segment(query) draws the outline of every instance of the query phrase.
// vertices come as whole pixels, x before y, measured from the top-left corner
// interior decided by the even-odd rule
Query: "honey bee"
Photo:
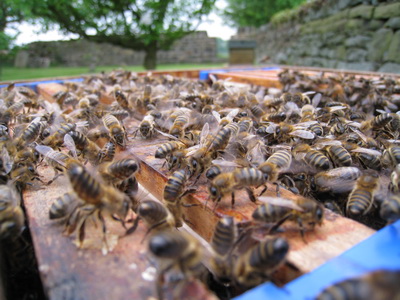
[[[105,143],[102,149],[98,152],[96,164],[100,164],[104,162],[112,161],[114,159],[115,153],[116,148],[114,143],[110,141],[110,142]]]
[[[121,87],[117,85],[115,86],[114,87],[114,97],[118,104],[124,109],[129,111],[130,110],[130,106],[126,96],[125,95],[120,88]]]
[[[24,214],[20,205],[20,198],[17,192],[11,186],[7,185],[0,185],[0,240],[9,239],[14,239],[20,235],[24,226],[25,219]]]
[[[205,271],[205,267],[202,263],[203,257],[203,249],[198,241],[189,234],[179,231],[166,230],[152,236],[149,241],[149,251],[157,260],[159,264],[157,282],[157,289],[159,298],[163,300],[162,290],[164,283],[164,276],[169,271],[176,271],[181,273],[185,278],[202,276]],[[177,299],[181,297],[173,297]],[[176,288],[174,292],[176,294]]]
[[[111,138],[114,143],[122,148],[126,148],[126,143],[127,135],[125,129],[119,120],[114,116],[110,114],[107,115],[102,118],[104,126],[108,129]]]
[[[17,117],[19,114],[23,109],[25,105],[24,99],[19,101],[14,103],[4,110],[4,112],[1,112],[0,115],[0,119],[2,123],[7,124]]]
[[[400,181],[400,164],[397,164],[393,171],[392,172],[390,177],[389,190],[394,193],[398,193],[400,190],[400,185],[399,187]]]
[[[321,225],[323,220],[324,210],[322,205],[314,200],[298,196],[294,200],[290,200],[281,198],[260,197],[259,200],[266,202],[256,208],[252,215],[254,220],[263,223],[275,223],[271,229],[271,232],[276,231],[285,221],[290,220],[297,222],[303,239],[304,241],[304,225],[308,225],[312,230],[317,225]]]
[[[381,158],[382,165],[387,167],[390,166],[395,166],[400,163],[400,146],[394,145],[392,145],[385,150],[384,151]]]
[[[369,169],[379,170],[381,167],[381,157],[382,153],[380,151],[361,147],[356,144],[352,143],[343,143],[344,148],[352,154],[356,161],[357,161],[366,169],[371,168]]]
[[[213,179],[209,187],[210,200],[217,202],[214,208],[214,211],[218,203],[226,194],[231,193],[231,202],[233,207],[235,202],[234,191],[238,189],[244,188],[249,196],[250,200],[255,203],[256,199],[253,192],[250,188],[252,185],[257,187],[265,184],[266,179],[264,174],[257,169],[253,168],[239,168],[232,172],[224,173],[220,174]]]
[[[376,195],[380,188],[380,184],[379,177],[375,172],[371,174],[364,174],[358,178],[355,186],[349,196],[346,207],[346,211],[347,215],[365,215],[371,208],[373,204],[375,195]]]
[[[189,193],[194,191],[189,189],[187,190],[185,186],[188,178],[185,170],[181,169],[174,172],[172,174],[168,179],[163,192],[163,198],[167,208],[171,212],[174,217],[175,221],[175,227],[180,227],[183,225],[182,221],[183,217],[182,206],[184,205],[182,202],[182,198]],[[184,206],[190,206],[189,204]]]
[[[387,113],[383,113],[369,120],[367,120],[362,122],[360,127],[360,131],[365,132],[372,129],[373,130],[378,130],[381,128],[382,128],[388,124],[393,120],[393,116],[391,114]]]
[[[42,182],[42,181],[39,176],[39,175],[36,171],[35,165],[31,162],[25,162],[25,163],[17,165],[15,165],[10,173],[10,177],[11,181],[12,182],[16,185],[17,189],[21,191],[25,186],[26,185],[32,185],[32,181],[35,180]]]
[[[330,162],[328,157],[327,157],[321,152],[310,147],[309,145],[305,144],[298,144],[293,150],[293,154],[296,159],[304,161],[308,166],[318,169],[326,170],[330,168],[331,166]]]
[[[136,160],[128,158],[118,160],[109,162],[105,162],[99,165],[98,172],[106,183],[110,184],[115,186],[121,183],[125,180],[133,176],[138,170],[139,166]]]
[[[266,112],[258,105],[257,105],[250,107],[250,112],[257,118],[259,118],[264,115],[265,115]]]
[[[333,163],[336,167],[341,166],[350,166],[352,163],[352,158],[350,154],[343,146],[337,145],[332,145],[325,148],[328,155],[331,159]]]
[[[41,118],[37,117],[24,129],[20,137],[19,137],[15,139],[15,143],[17,147],[21,147],[23,145],[27,145],[32,143],[36,141],[36,140],[39,136],[42,128]]]
[[[176,138],[183,138],[185,135],[185,129],[188,127],[189,123],[189,117],[188,112],[183,110],[184,111],[179,111],[175,113],[176,117],[173,122],[172,126],[169,131],[169,134],[175,137]]]
[[[341,167],[325,171],[319,172],[312,177],[311,180],[312,189],[318,192],[324,193],[326,192],[341,193],[345,193],[350,192],[353,188],[357,179],[361,176],[361,172],[358,168],[354,167]]]
[[[211,268],[213,274],[218,281],[224,284],[229,284],[231,281],[233,276],[232,272],[233,262],[233,258],[231,254],[232,249],[236,240],[237,233],[233,218],[231,217],[222,217],[218,222],[215,228],[213,236],[211,242],[212,249],[214,253],[210,260]]]
[[[224,127],[229,124],[232,123],[233,120],[239,112],[240,110],[236,108],[236,109],[231,110],[226,116],[226,117],[221,118],[220,114],[218,112],[214,111],[212,111],[213,116],[215,117],[220,127],[220,128]]]
[[[265,123],[270,122],[279,123],[285,121],[287,117],[287,115],[286,113],[282,111],[283,112],[277,112],[265,114],[266,115],[261,116],[260,121],[261,123]]]
[[[75,130],[78,126],[74,123],[63,123],[54,133],[50,135],[42,141],[43,145],[48,146],[52,148],[56,148],[62,146],[64,138],[65,135],[70,132]]]
[[[400,196],[397,192],[396,194],[392,194],[388,197],[384,199],[380,207],[380,217],[390,223],[392,223],[400,219]]]
[[[116,215],[123,224],[130,208],[130,201],[129,197],[114,187],[103,184],[89,173],[81,164],[72,163],[68,166],[67,173],[68,177],[74,192],[81,199],[89,206],[90,214],[97,213],[97,217],[102,224],[103,234],[103,242],[106,247],[106,251],[108,251],[108,247],[106,237],[107,228],[103,214],[105,211],[111,215]],[[80,224],[78,229],[79,231],[79,239],[81,246],[85,236],[85,218]]]
[[[137,226],[137,222],[142,219],[146,224],[148,228],[147,233],[144,235],[147,236],[151,231],[156,230],[156,232],[159,232],[169,228],[175,228],[175,219],[166,207],[161,203],[156,201],[150,200],[142,200],[138,206],[137,211],[137,218],[134,225],[129,229],[128,228],[127,234],[130,234],[134,232]]]
[[[292,157],[291,153],[285,150],[279,150],[271,155],[266,161],[258,166],[258,169],[263,173],[265,178],[269,181],[273,182],[277,182],[280,173],[290,167],[292,161]]]
[[[179,150],[187,148],[187,145],[184,143],[180,141],[170,141],[163,144],[158,148],[157,149],[155,153],[155,158],[162,159],[162,158],[166,158],[172,154],[175,150]]]
[[[88,160],[91,164],[96,164],[98,161],[98,157],[100,153],[101,150],[97,144],[87,138],[84,134],[77,131],[72,131],[67,134],[71,137],[75,144],[77,149],[80,151],[84,158]]]
[[[238,259],[235,263],[233,271],[235,280],[239,285],[249,287],[255,286],[269,279],[270,274],[271,274],[284,263],[286,257],[289,250],[289,244],[284,238],[273,238],[261,242],[248,250],[241,256]]]
[[[278,142],[284,142],[292,140],[292,139],[297,137],[302,139],[311,140],[315,138],[315,134],[308,130],[303,129],[306,128],[303,126],[308,126],[317,121],[314,121],[310,124],[302,124],[292,125],[285,123],[282,122],[275,126],[271,126],[271,130],[273,130],[274,135]]]
[[[134,137],[136,137],[137,133],[138,131],[143,138],[151,138],[155,132],[155,124],[153,115],[147,114],[140,123],[138,128],[134,133]]]
[[[79,201],[75,194],[71,192],[69,192],[57,198],[52,204],[49,211],[49,217],[51,220],[64,218],[70,215],[73,211],[78,205]]]
[[[318,300],[330,300],[353,299],[398,299],[399,291],[398,282],[400,278],[400,273],[396,271],[381,270],[383,271],[376,271],[368,274],[361,277],[348,279],[337,283],[324,289],[315,299]]]

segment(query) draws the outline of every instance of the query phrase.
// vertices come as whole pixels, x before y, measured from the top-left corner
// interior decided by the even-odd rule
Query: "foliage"
[[[105,42],[136,50],[144,50],[146,54],[144,66],[148,68],[154,68],[156,63],[156,51],[169,49],[175,41],[190,33],[195,31],[203,16],[209,14],[216,0],[104,0],[100,1],[96,0],[20,0],[32,4],[32,13],[43,20],[43,25],[47,27],[57,23],[63,31],[77,34],[81,37],[98,42]]]
[[[254,0],[250,1],[246,0],[226,0],[228,5],[222,13],[222,14],[231,25],[238,27],[244,27],[248,26],[255,27],[259,27],[269,22],[272,16],[278,12],[283,10],[292,8],[297,6],[306,1],[307,0]]]

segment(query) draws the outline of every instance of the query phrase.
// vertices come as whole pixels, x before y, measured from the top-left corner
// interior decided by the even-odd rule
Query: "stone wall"
[[[247,28],[240,29],[234,39],[253,39],[257,40],[256,56],[259,61],[266,61],[266,57],[269,57],[268,63],[273,63],[322,67],[355,70],[378,71],[400,73],[400,1],[356,0],[319,0],[307,4],[299,9],[283,13],[273,18],[270,23],[256,30]]]
[[[142,65],[145,55],[143,51],[135,51],[104,43],[96,43],[85,40],[73,40],[69,41],[35,42],[28,45],[28,49],[18,54],[15,61],[15,66],[20,67],[45,67],[50,64],[55,65],[69,66],[118,65]],[[158,64],[179,63],[207,63],[219,61],[217,57],[217,43],[216,38],[208,38],[206,31],[199,31],[183,38],[175,43],[170,51],[158,51]],[[21,66],[21,61],[25,62]]]

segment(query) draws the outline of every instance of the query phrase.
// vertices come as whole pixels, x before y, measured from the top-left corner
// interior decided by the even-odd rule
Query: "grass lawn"
[[[38,68],[25,68],[3,67],[0,74],[0,81],[21,80],[25,79],[48,78],[63,76],[76,76],[85,74],[89,74],[89,67],[60,67]],[[226,67],[226,64],[221,63],[217,64],[177,64],[159,65],[156,70],[165,70],[188,69],[204,69],[211,68]],[[144,71],[144,68],[141,66],[97,66],[94,73],[98,73],[104,71],[108,72],[118,68],[121,68],[132,71]]]

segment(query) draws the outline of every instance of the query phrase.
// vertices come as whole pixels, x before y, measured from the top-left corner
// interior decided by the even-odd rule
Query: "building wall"
[[[28,49],[18,53],[15,62],[15,66],[20,67],[47,67],[49,64],[67,66],[115,65],[142,65],[145,54],[143,51],[135,51],[104,43],[96,43],[85,40],[73,40],[69,41],[35,42],[28,45]],[[217,42],[215,38],[208,38],[206,31],[199,31],[183,38],[175,43],[170,51],[159,51],[157,56],[159,64],[174,63],[206,63],[218,61],[217,54]]]
[[[271,63],[323,67],[343,69],[390,72],[400,73],[400,1],[356,0],[319,0],[308,4],[304,7],[288,13],[282,13],[268,24],[258,29],[242,28],[234,39],[253,39],[257,40],[256,57],[257,61],[267,61]]]

